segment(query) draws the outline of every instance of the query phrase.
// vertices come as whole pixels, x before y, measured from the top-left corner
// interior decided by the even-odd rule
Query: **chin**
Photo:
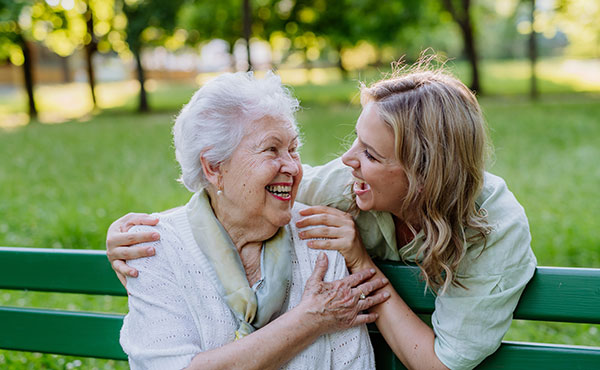
[[[273,225],[275,225],[279,227],[281,227],[285,226],[291,222],[292,218],[291,210],[287,210],[289,211],[281,211],[274,214],[272,218],[270,218]]]
[[[356,200],[356,204],[360,210],[365,211],[369,211],[373,210],[372,205],[361,201],[357,198]]]

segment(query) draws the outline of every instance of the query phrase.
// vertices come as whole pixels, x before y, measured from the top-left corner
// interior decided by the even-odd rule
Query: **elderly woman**
[[[177,118],[173,129],[176,157],[181,167],[181,181],[194,195],[185,206],[157,215],[160,221],[156,226],[135,226],[130,232],[158,232],[161,240],[148,243],[156,252],[156,257],[134,260],[130,264],[139,271],[138,279],[128,279],[129,309],[121,333],[121,342],[133,369],[226,368],[265,369],[282,367],[293,369],[374,369],[374,359],[365,324],[376,320],[376,314],[359,313],[386,299],[385,293],[364,297],[385,285],[385,278],[362,283],[374,274],[373,268],[348,277],[344,259],[338,252],[320,252],[307,248],[294,225],[303,206],[293,203],[303,174],[297,150],[299,143],[294,114],[298,104],[281,85],[279,78],[272,74],[259,81],[250,74],[238,73],[222,75],[203,86],[183,109]]]

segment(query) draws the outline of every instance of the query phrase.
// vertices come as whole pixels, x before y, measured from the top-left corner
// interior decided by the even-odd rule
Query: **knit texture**
[[[211,265],[195,243],[183,206],[182,207],[167,214],[156,215],[161,219],[157,226],[135,226],[129,232],[158,231],[162,238],[158,241],[144,244],[155,248],[156,256],[128,261],[130,265],[139,271],[139,278],[128,278],[129,308],[121,332],[121,345],[129,357],[131,369],[179,369],[188,366],[194,356],[201,352],[217,348],[233,341],[238,322],[223,299],[218,293],[210,277]],[[281,368],[285,369],[375,369],[374,356],[365,325],[322,336]],[[309,249],[304,241],[299,239],[295,223],[299,219],[298,211],[306,207],[296,202],[290,224],[294,243],[292,254],[292,278],[282,311],[287,311],[299,304],[305,284],[312,272],[315,262],[320,251]],[[348,274],[343,257],[336,251],[325,251],[329,261],[329,267],[324,281],[340,279]]]

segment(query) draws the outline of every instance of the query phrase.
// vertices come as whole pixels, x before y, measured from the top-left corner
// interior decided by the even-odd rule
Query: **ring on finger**
[[[361,291],[360,293],[361,293],[359,296],[359,300],[363,300],[366,299],[366,295]]]

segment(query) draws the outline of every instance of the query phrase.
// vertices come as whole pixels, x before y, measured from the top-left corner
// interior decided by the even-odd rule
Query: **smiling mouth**
[[[275,197],[281,200],[291,200],[292,185],[284,184],[286,185],[278,184],[271,184],[273,185],[268,185],[264,188]]]
[[[370,186],[363,180],[356,177],[354,177],[354,184],[353,189],[356,195],[361,195],[366,193],[370,190]]]

